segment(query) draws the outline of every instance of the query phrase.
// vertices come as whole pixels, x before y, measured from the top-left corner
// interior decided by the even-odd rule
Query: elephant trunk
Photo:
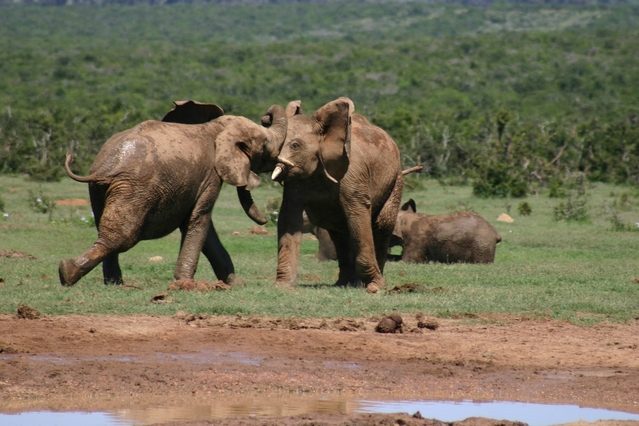
[[[237,192],[239,200],[241,205],[248,217],[258,224],[263,225],[267,223],[267,220],[265,216],[259,209],[255,203],[249,190],[246,189],[246,187],[237,187]]]
[[[286,111],[281,105],[272,105],[261,119],[262,125],[268,128],[269,137],[265,147],[265,158],[263,171],[267,171],[272,170],[277,160],[277,157],[285,140],[287,132],[287,120]]]

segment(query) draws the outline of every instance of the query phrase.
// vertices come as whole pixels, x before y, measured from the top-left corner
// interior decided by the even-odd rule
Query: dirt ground
[[[562,322],[515,318],[435,319],[403,315],[402,333],[384,334],[374,331],[381,318],[351,319],[276,319],[260,317],[208,317],[179,313],[172,317],[130,316],[76,316],[0,315],[0,413],[42,410],[128,411],[134,423],[159,423],[169,417],[135,419],[135,410],[144,407],[186,407],[204,405],[220,413],[208,413],[213,417],[233,417],[209,422],[223,424],[435,424],[409,416],[374,416],[349,413],[348,401],[363,399],[398,400],[492,400],[574,404],[639,413],[639,320],[626,324],[603,324],[585,328]],[[224,401],[256,403],[297,398],[299,408],[269,412],[276,420],[256,416],[239,418],[236,411],[224,413]],[[321,400],[343,405],[336,413],[307,415],[304,406]]]

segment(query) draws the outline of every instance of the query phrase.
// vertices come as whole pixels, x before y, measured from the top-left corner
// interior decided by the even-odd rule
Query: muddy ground
[[[206,406],[221,413],[208,413],[213,417],[235,416],[239,411],[225,412],[229,401],[236,405],[246,402],[259,405],[259,401],[298,400],[299,410],[288,408],[265,413],[279,418],[245,417],[242,424],[387,424],[431,424],[409,416],[388,418],[381,416],[355,415],[348,411],[349,400],[370,399],[506,400],[545,403],[565,403],[622,410],[639,413],[639,320],[626,324],[603,324],[585,328],[563,322],[514,318],[432,319],[403,314],[403,333],[383,334],[374,331],[381,318],[312,320],[274,319],[259,317],[199,317],[180,312],[175,317],[126,316],[56,316],[0,315],[0,411],[5,413],[47,409],[101,411],[116,410],[141,423],[163,422],[170,417],[155,413],[157,418],[135,419],[134,409],[153,407],[178,410],[182,407]],[[340,404],[336,414],[302,415],[304,404],[316,404],[319,399]],[[225,424],[240,424],[239,418],[215,421]]]

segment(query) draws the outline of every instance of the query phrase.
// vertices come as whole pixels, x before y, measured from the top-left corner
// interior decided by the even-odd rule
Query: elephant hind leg
[[[385,263],[388,258],[388,253],[392,236],[401,202],[402,191],[403,187],[403,181],[400,174],[397,179],[390,195],[388,199],[380,211],[373,226],[373,234],[376,258],[380,270],[383,274]]]
[[[62,285],[69,286],[74,284],[101,262],[103,262],[103,274],[105,283],[122,283],[122,276],[118,261],[118,253],[128,250],[138,242],[146,212],[135,211],[134,207],[111,204],[107,203],[100,217],[98,228],[98,240],[87,250],[82,254],[74,258],[62,260],[59,265],[59,277]]]

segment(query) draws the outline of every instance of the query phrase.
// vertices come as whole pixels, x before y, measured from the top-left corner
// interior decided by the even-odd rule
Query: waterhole
[[[341,398],[329,399],[288,398],[254,398],[243,400],[217,400],[209,404],[175,407],[161,407],[117,410],[109,412],[69,412],[37,411],[12,414],[0,414],[0,424],[10,426],[43,424],[54,425],[123,426],[134,425],[146,425],[163,422],[200,421],[242,416],[270,417],[321,414],[388,413],[405,413],[412,414],[418,411],[425,418],[430,418],[448,422],[463,420],[470,417],[480,417],[523,422],[533,426],[553,425],[580,421],[617,420],[630,420],[639,421],[639,414],[596,408],[581,407],[576,405],[562,405],[496,401],[490,402],[456,401],[406,401],[354,400]]]

